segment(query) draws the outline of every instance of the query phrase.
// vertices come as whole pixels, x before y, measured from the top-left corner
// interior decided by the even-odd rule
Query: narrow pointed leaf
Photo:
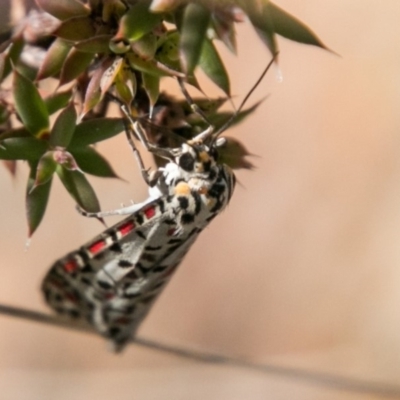
[[[90,147],[86,147],[81,149],[74,151],[73,155],[81,170],[92,175],[101,177],[110,178],[119,178],[111,166],[105,158],[97,152],[94,148]]]
[[[87,69],[94,57],[94,55],[90,53],[84,53],[72,48],[67,57],[62,68],[60,76],[60,86],[61,86],[71,81],[76,78]]]
[[[39,7],[48,13],[61,20],[65,20],[69,18],[80,16],[86,16],[90,14],[90,9],[80,1],[76,0],[35,0]]]
[[[102,94],[100,88],[100,84],[101,76],[103,72],[99,67],[94,73],[90,80],[85,93],[85,97],[82,111],[79,116],[79,121],[81,121],[84,116],[91,110],[100,102],[102,98]]]
[[[136,77],[132,70],[124,68],[119,73],[115,82],[115,88],[117,92],[118,96],[125,104],[129,106],[134,98],[136,94],[137,90],[137,84]]]
[[[265,6],[267,12],[270,16],[273,22],[274,27],[276,33],[291,40],[310,45],[314,45],[326,49],[326,47],[320,40],[313,31],[303,23],[276,5],[269,1]]]
[[[91,18],[84,16],[82,17],[77,17],[66,20],[54,31],[54,35],[65,40],[70,41],[79,41],[87,39],[92,37],[95,33],[95,28]]]
[[[13,93],[15,101],[15,105],[18,113],[26,128],[30,131],[32,135],[38,138],[43,138],[49,135],[49,119],[46,106],[35,85],[28,79],[16,70],[14,70],[13,89]]]
[[[259,1],[251,1],[247,2],[242,2],[241,4],[244,10],[249,17],[250,20],[256,29],[256,31],[260,37],[264,42],[270,51],[273,55],[278,52],[278,48],[276,40],[274,24],[270,12],[269,14],[268,7],[269,1],[257,2]]]
[[[71,44],[63,40],[64,39],[57,38],[51,45],[47,51],[45,58],[43,62],[38,71],[36,79],[39,80],[44,79],[51,76],[56,76],[60,72],[64,62],[71,48]]]
[[[51,131],[49,141],[52,146],[58,146],[66,148],[69,144],[71,140],[73,134],[75,130],[76,124],[77,114],[73,102],[71,102],[58,116]]]
[[[212,41],[208,39],[205,39],[203,44],[199,65],[208,77],[222,90],[230,97],[230,84],[228,74],[218,53]]]
[[[37,167],[35,181],[31,189],[32,192],[36,187],[44,184],[51,180],[56,169],[57,165],[56,161],[54,160],[53,151],[48,151],[40,159]]]
[[[213,26],[217,36],[233,54],[237,54],[237,49],[236,34],[233,22],[231,21],[225,21],[221,16],[221,18],[216,14],[212,16]]]
[[[30,136],[28,137],[21,137],[11,138],[5,139],[0,142],[0,159],[11,160],[38,160],[46,150],[47,146],[45,142],[41,141]]]
[[[0,145],[2,140],[12,138],[25,138],[27,137],[32,138],[31,134],[27,130],[27,129],[23,127],[21,127],[17,128],[11,129],[0,134]]]
[[[30,164],[31,170],[28,180],[26,195],[26,209],[28,225],[28,235],[30,238],[38,227],[42,220],[46,210],[50,192],[52,180],[51,179],[46,183],[37,187],[32,191],[36,176],[36,163]]]
[[[96,212],[100,211],[100,207],[99,202],[93,189],[90,184],[86,178],[81,172],[75,171],[70,171],[60,166],[57,169],[57,173],[61,180],[64,186],[79,206],[85,210],[89,212]]]
[[[140,0],[129,9],[129,10],[121,19],[116,37],[118,39],[124,38],[133,41],[140,39],[141,37],[150,32],[162,21],[162,15],[153,13],[149,9],[150,2],[145,0]]]
[[[206,31],[208,27],[210,18],[210,12],[205,7],[200,4],[194,3],[190,3],[185,7],[181,30],[181,39],[180,43],[181,61],[182,66],[187,75],[191,75],[193,72],[199,60],[202,49],[203,42],[206,35]]]
[[[0,82],[4,80],[10,73],[12,69],[12,65],[17,65],[18,63],[19,58],[22,52],[23,48],[25,44],[22,36],[19,36],[13,40],[13,42],[7,52],[4,59],[4,63],[3,70],[1,76]]]
[[[150,74],[156,76],[163,76],[168,75],[168,71],[167,73],[166,70],[161,70],[154,60],[145,60],[136,54],[132,52],[126,55],[126,56],[131,67],[136,70]]]
[[[134,52],[144,59],[153,59],[154,56],[157,48],[157,39],[155,35],[151,32],[145,35],[136,41],[132,42],[131,46]]]
[[[110,41],[113,36],[105,34],[106,35],[100,35],[92,37],[86,39],[81,41],[75,45],[75,48],[80,51],[90,53],[110,53]]]
[[[109,71],[115,63],[115,59],[109,57],[104,59],[94,72],[89,82],[85,93],[85,97],[82,111],[79,117],[80,122],[83,117],[99,103],[103,99],[105,94],[108,89],[112,84],[113,80],[107,78],[110,74]],[[107,81],[109,86],[103,91],[101,86],[103,81]]]
[[[93,144],[112,137],[118,134],[124,130],[124,124],[122,118],[100,118],[91,120],[84,121],[77,125],[73,137],[69,146],[70,151],[81,148],[85,146]]]
[[[102,68],[100,68],[101,72],[99,83],[100,89],[103,96],[113,84],[118,74],[121,70],[125,64],[123,57],[118,57],[113,60],[111,59],[107,59],[107,63],[103,63]]]
[[[142,78],[143,86],[145,90],[150,101],[151,108],[152,107],[154,107],[155,103],[156,103],[160,93],[160,78],[155,76],[149,75],[151,74],[142,73]]]
[[[70,101],[72,96],[72,90],[68,90],[66,91],[58,92],[51,95],[45,98],[44,101],[49,115],[51,115],[61,109],[65,108]]]

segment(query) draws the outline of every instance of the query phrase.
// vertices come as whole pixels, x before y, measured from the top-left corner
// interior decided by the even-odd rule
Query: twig
[[[368,395],[378,395],[383,397],[400,399],[400,386],[385,384],[377,382],[367,382],[362,380],[347,378],[343,376],[323,373],[295,368],[279,366],[271,364],[260,364],[232,357],[188,349],[165,344],[155,341],[139,337],[136,337],[133,341],[134,344],[154,350],[163,352],[194,361],[233,366],[272,375],[293,379],[311,384],[328,387],[332,389],[353,392]],[[80,331],[88,333],[96,333],[87,323],[80,323],[35,311],[4,305],[0,305],[0,314],[31,321]]]

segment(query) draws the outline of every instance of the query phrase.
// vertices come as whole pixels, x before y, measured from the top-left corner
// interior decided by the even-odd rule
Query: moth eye
[[[189,172],[192,171],[193,171],[194,165],[194,161],[195,161],[193,157],[190,153],[184,153],[179,159],[178,165],[184,170]]]
[[[211,147],[209,153],[214,160],[217,161],[218,161],[219,156],[219,152],[218,151],[215,147]]]

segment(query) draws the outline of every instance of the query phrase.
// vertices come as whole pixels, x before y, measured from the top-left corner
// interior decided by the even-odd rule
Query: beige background
[[[256,157],[251,160],[258,166],[253,172],[237,172],[240,182],[230,206],[200,237],[141,329],[142,336],[173,344],[244,357],[255,361],[340,375],[385,384],[400,384],[400,168],[400,1],[388,0],[380,3],[370,0],[275,0],[278,4],[311,26],[324,42],[342,57],[280,39],[280,65],[283,81],[279,82],[277,70],[271,72],[253,97],[252,102],[270,93],[258,113],[228,133],[241,139]],[[112,396],[122,399],[375,399],[383,396],[346,390],[339,391],[301,379],[197,363],[132,346],[119,356],[107,352],[105,344],[100,338],[0,316],[0,399],[108,399]],[[45,220],[33,240],[28,252],[24,252],[26,228],[23,197],[27,169],[21,164],[16,181],[12,181],[7,171],[1,168],[0,253],[2,272],[0,282],[0,302],[45,311],[38,288],[47,268],[54,260],[85,242],[102,229],[98,222],[84,219],[75,212],[73,203],[56,181]],[[98,147],[109,158],[119,174],[130,182],[92,179],[104,209],[114,208],[131,199],[139,201],[146,196],[146,189],[140,181],[135,164],[123,139],[116,138]],[[239,57],[235,58],[225,52],[237,101],[242,98],[271,58],[250,28],[241,25],[238,30]]]

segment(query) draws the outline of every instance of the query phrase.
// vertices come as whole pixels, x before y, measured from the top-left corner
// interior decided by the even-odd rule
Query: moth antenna
[[[187,102],[190,106],[193,112],[197,113],[209,126],[212,126],[212,124],[206,115],[200,107],[195,103],[190,95],[187,90],[182,79],[178,77],[178,82],[180,86],[181,91],[185,98]]]
[[[221,133],[223,133],[232,123],[241,111],[250,97],[261,82],[271,67],[275,60],[276,60],[279,53],[278,52],[273,55],[273,57],[264,70],[260,76],[242,101],[238,109],[237,110],[213,135],[214,137],[213,141],[215,141]]]

